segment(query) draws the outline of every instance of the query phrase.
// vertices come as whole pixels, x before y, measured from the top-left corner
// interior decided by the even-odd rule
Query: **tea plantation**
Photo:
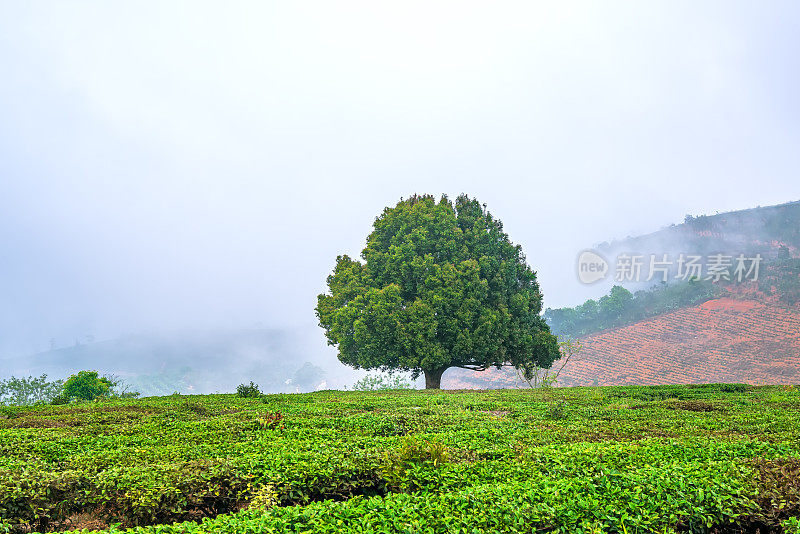
[[[712,385],[481,391],[324,392],[242,398],[233,395],[177,396],[23,408],[0,407],[0,532],[59,531],[73,529],[147,533],[376,532],[625,532],[800,532],[800,392],[797,388]]]

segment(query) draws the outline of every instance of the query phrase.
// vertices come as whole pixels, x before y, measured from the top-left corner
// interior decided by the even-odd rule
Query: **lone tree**
[[[341,361],[356,368],[409,371],[416,377],[424,373],[427,388],[439,389],[442,375],[450,367],[479,370],[512,366],[518,369],[549,368],[559,356],[558,343],[541,316],[542,298],[535,274],[527,264],[520,246],[512,244],[502,225],[476,200],[461,194],[453,204],[445,195],[437,202],[432,195],[415,195],[386,210],[374,221],[374,228],[361,255],[364,262],[338,255],[334,273],[327,278],[329,294],[319,295],[316,313],[330,345],[338,346],[338,356]]]

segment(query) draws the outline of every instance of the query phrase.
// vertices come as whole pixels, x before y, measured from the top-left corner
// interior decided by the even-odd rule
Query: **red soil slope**
[[[760,302],[722,298],[622,327],[597,333],[582,339],[583,349],[578,357],[564,368],[557,383],[562,386],[736,382],[755,384],[800,384],[800,308]],[[443,378],[443,387],[520,387],[520,382],[513,371],[505,370],[480,373],[451,369]]]

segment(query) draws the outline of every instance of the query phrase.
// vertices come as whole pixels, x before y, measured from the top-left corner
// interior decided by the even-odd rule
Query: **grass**
[[[769,524],[774,531],[798,532],[800,521],[800,392],[794,387],[709,386],[553,388],[544,390],[336,392],[239,398],[233,395],[175,396],[74,405],[2,409],[0,420],[0,532],[56,531],[77,528],[119,531],[130,527],[141,533],[274,532],[744,532]]]

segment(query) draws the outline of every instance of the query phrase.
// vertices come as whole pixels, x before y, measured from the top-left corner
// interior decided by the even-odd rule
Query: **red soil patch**
[[[717,310],[740,311],[748,311],[763,305],[756,302],[751,301],[737,300],[729,298],[722,298],[708,301],[700,305],[699,308],[706,310]]]
[[[583,350],[561,373],[558,384],[565,386],[642,384],[646,385],[733,382],[753,384],[800,384],[800,307],[789,308],[773,304],[722,298],[698,306],[686,308],[619,328],[593,334],[582,339]],[[443,386],[465,388],[520,387],[521,383],[512,369],[492,370],[481,373],[458,370],[449,370],[443,378]]]

